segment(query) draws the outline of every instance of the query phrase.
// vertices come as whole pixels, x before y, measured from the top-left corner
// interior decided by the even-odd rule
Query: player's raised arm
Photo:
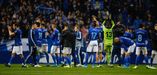
[[[94,15],[92,15],[93,22],[94,20],[96,22],[96,26],[100,25],[99,24],[98,20],[95,18],[98,18]]]
[[[111,20],[112,28],[116,25],[115,24],[113,20]]]
[[[13,32],[12,33],[12,29],[9,25],[8,28],[9,36],[12,36],[16,34]]]
[[[106,19],[105,19],[102,24],[102,28],[106,27],[104,26],[106,22]]]

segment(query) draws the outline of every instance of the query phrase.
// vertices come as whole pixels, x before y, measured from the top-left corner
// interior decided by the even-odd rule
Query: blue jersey
[[[42,44],[47,44],[47,37],[46,32],[47,34],[47,29],[42,29],[43,33],[42,36],[43,34],[42,38],[43,36]]]
[[[148,38],[148,36],[147,31],[142,29],[138,29],[137,31],[136,29],[136,46],[141,47],[145,47],[146,46],[146,42]]]
[[[88,34],[88,39],[91,40],[98,40],[99,34],[99,30],[96,28],[90,28]]]
[[[120,42],[122,46],[124,46],[128,47],[134,44],[134,41],[129,38],[121,36],[119,39],[120,39]]]
[[[16,29],[15,32],[15,36],[14,41],[15,39],[15,44],[13,45],[17,46],[21,46],[22,44],[21,37],[22,39],[22,31],[20,29]]]
[[[60,35],[59,30],[55,29],[51,34],[50,37],[53,42],[52,41],[52,45],[60,45]]]
[[[42,43],[43,36],[43,32],[41,28],[37,28],[39,29],[35,29],[34,32],[34,39],[36,46],[37,46],[41,47]]]
[[[133,38],[133,34],[129,32],[125,32],[123,36],[131,39]]]

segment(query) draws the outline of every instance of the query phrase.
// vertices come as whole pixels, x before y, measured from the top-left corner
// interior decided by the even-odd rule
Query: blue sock
[[[70,58],[67,56],[65,56],[64,59],[66,65],[70,65]]]
[[[96,61],[96,53],[94,53],[93,56],[92,66],[94,66]]]
[[[65,60],[64,56],[59,57],[61,58],[61,63],[64,64],[65,64]]]
[[[47,63],[48,65],[49,63],[49,57],[48,53],[45,52]]]
[[[62,60],[61,56],[58,56],[58,60],[59,64],[61,64],[61,60]]]
[[[11,63],[14,57],[12,55],[11,57],[8,64],[12,64]]]
[[[121,55],[121,64],[124,64],[124,55]]]
[[[71,61],[70,56],[67,56],[66,59],[67,59],[67,63],[70,65],[71,65]]]
[[[52,58],[54,62],[54,65],[58,64],[56,62],[56,56],[54,55],[52,55]]]
[[[62,56],[61,60],[64,62],[61,64],[66,64],[66,61],[64,56]]]
[[[151,56],[150,65],[153,66],[153,60],[154,60]]]
[[[86,54],[86,57],[85,64],[83,65],[87,66],[89,55],[88,51]]]
[[[61,64],[61,60],[60,56],[57,55],[56,57],[57,59],[57,65]]]
[[[139,64],[140,56],[136,56],[135,66],[136,65],[138,65]]]
[[[24,64],[24,58],[25,57],[21,58],[22,64]]]
[[[123,65],[128,66],[129,66],[129,62],[130,56],[127,56],[124,58],[125,64]]]
[[[63,56],[63,60],[65,65],[69,64],[68,63],[67,56]]]
[[[145,56],[145,61],[148,66],[148,56]]]
[[[40,56],[41,55],[37,55],[36,58],[36,63],[39,64]]]

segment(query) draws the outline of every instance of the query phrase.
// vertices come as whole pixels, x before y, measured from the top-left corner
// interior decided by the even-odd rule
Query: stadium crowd
[[[0,23],[1,33],[6,33],[2,36],[6,39],[8,39],[7,36],[8,36],[7,33],[6,29],[8,25],[11,25],[11,23],[16,21],[17,22],[20,24],[20,28],[21,26],[23,32],[27,32],[26,33],[23,37],[27,37],[27,33],[29,29],[31,24],[33,23],[36,18],[41,18],[46,24],[50,24],[51,22],[54,18],[58,21],[58,25],[62,25],[64,21],[71,21],[68,23],[84,23],[80,25],[87,26],[89,26],[90,25],[91,15],[95,15],[99,17],[97,18],[102,22],[105,17],[105,11],[109,10],[112,15],[113,19],[117,24],[117,21],[119,21],[127,27],[127,26],[135,28],[138,28],[138,25],[142,22],[146,22],[147,25],[154,25],[156,16],[155,13],[156,13],[154,9],[156,8],[155,4],[156,2],[152,0],[121,0],[117,1],[113,0],[89,0],[85,1],[81,0],[56,0],[52,1],[46,0],[12,0],[4,1],[6,0],[1,0],[1,7]],[[37,7],[41,7],[40,6],[42,7],[41,11],[38,11]],[[48,9],[51,8],[53,9]]]
[[[53,33],[51,31],[53,28],[52,24],[56,25],[56,27],[63,37],[64,33],[64,29],[68,35],[68,31],[67,33],[65,27],[66,25],[69,29],[70,27],[71,32],[77,31],[77,27],[79,29],[82,34],[83,41],[86,42],[88,34],[88,29],[89,29],[95,24],[99,24],[97,23],[98,21],[100,26],[103,25],[104,20],[109,19],[113,21],[114,21],[115,25],[113,28],[113,38],[122,36],[127,30],[132,33],[135,33],[135,30],[141,27],[141,26],[145,26],[145,30],[150,34],[150,38],[151,36],[152,31],[154,31],[154,27],[156,24],[156,18],[157,18],[155,9],[157,8],[155,4],[156,4],[156,1],[152,0],[86,0],[88,1],[82,0],[53,0],[55,1],[47,0],[12,0],[4,1],[6,0],[1,0],[0,9],[1,9],[0,16],[0,40],[2,43],[10,39],[12,39],[13,38],[9,36],[11,31],[10,30],[14,29],[14,23],[16,27],[16,23],[22,31],[22,37],[27,38],[29,38],[29,31],[35,23],[38,27],[38,23],[45,26],[47,29],[49,33]],[[72,46],[72,51],[75,50],[75,45],[73,44],[75,41],[74,39],[71,44]],[[152,39],[149,39],[148,42],[152,43]],[[70,54],[66,53],[68,54],[66,54],[62,56],[67,56]],[[131,37],[131,39],[135,39],[135,37]],[[60,40],[63,41],[65,42],[65,40]],[[68,61],[68,58],[64,58],[67,59]],[[76,31],[75,29],[76,26]]]

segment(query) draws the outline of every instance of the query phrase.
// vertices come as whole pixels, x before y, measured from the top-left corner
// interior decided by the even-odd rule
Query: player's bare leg
[[[102,60],[102,52],[98,52],[100,53],[97,53],[96,59],[98,66],[96,67],[101,67],[103,65],[100,65]]]
[[[96,59],[97,67],[101,67],[103,65],[100,65],[100,64],[102,60],[102,52],[103,48],[102,45],[104,45],[100,43],[98,47],[98,52],[96,54]]]

